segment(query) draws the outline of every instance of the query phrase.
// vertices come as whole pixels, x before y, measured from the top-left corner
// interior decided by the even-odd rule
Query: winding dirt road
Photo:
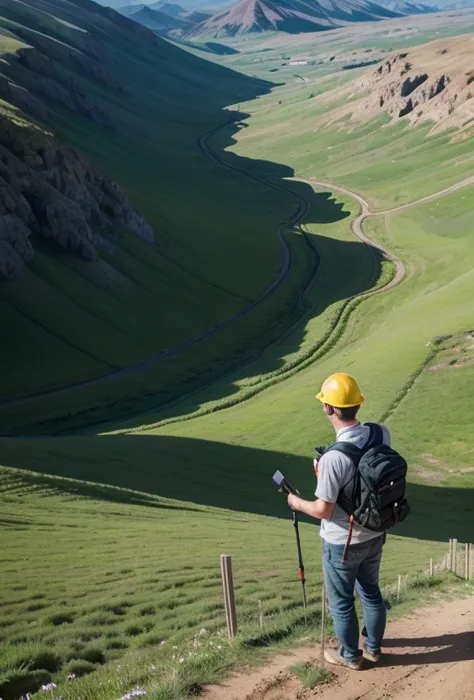
[[[393,262],[396,267],[396,272],[393,278],[383,287],[372,292],[372,294],[386,291],[401,282],[405,275],[405,269],[402,261],[384,247],[368,238],[363,231],[363,224],[366,219],[385,216],[403,211],[422,204],[437,200],[446,195],[450,194],[463,188],[474,184],[474,174],[455,184],[437,192],[400,206],[384,210],[371,211],[368,202],[360,195],[346,188],[314,179],[300,180],[313,186],[330,189],[337,192],[340,192],[354,199],[359,203],[361,210],[359,214],[351,223],[351,230],[361,241],[381,251],[387,259]]]
[[[228,127],[229,121],[214,128],[199,138],[197,145],[202,154],[221,167],[238,173],[294,198],[298,205],[297,209],[293,215],[279,225],[277,231],[281,246],[281,266],[278,274],[257,299],[244,307],[240,311],[206,331],[171,348],[161,350],[144,359],[121,368],[114,369],[98,377],[55,388],[20,394],[12,397],[0,397],[0,406],[13,406],[28,400],[50,396],[57,396],[78,389],[99,385],[132,374],[142,371],[166,359],[175,358],[199,343],[217,334],[254,310],[282,285],[288,275],[291,265],[291,251],[283,234],[286,229],[293,228],[303,221],[309,212],[310,204],[303,196],[288,188],[231,164],[212,150],[209,141],[216,133]],[[474,183],[474,175],[458,183],[431,195],[393,209],[371,212],[368,203],[358,194],[346,188],[317,180],[293,178],[311,186],[342,193],[354,199],[360,204],[361,212],[351,223],[351,230],[361,241],[381,251],[386,258],[394,263],[396,270],[394,277],[382,287],[359,294],[352,298],[364,298],[387,291],[403,280],[405,271],[402,261],[382,246],[370,240],[363,232],[363,223],[368,217],[382,216],[406,209],[436,199]],[[337,324],[333,331],[337,333]]]
[[[287,670],[296,662],[319,662],[319,646],[296,649],[290,654],[277,656],[264,668],[237,673],[224,682],[208,687],[202,696],[204,700],[473,700],[474,693],[474,596],[418,610],[407,617],[389,623],[383,647],[384,656],[376,667],[367,665],[364,670],[357,672],[331,666],[337,677],[331,685],[317,687],[313,690],[304,690],[301,685]]]

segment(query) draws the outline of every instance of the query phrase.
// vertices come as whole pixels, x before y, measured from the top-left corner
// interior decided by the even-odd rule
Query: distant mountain
[[[183,13],[188,11],[179,5],[172,3],[160,1],[147,5],[150,9],[157,10],[166,14],[172,17],[180,17]]]
[[[142,6],[135,12],[129,12],[127,16],[134,21],[139,23],[155,32],[162,34],[165,34],[173,30],[181,30],[188,29],[189,31],[190,26],[187,22],[171,16],[161,11],[152,9],[147,6]]]
[[[106,7],[110,7],[117,10],[122,11],[122,7],[126,2],[128,6],[133,6],[140,7],[144,4],[139,0],[97,0],[99,4]]]
[[[416,2],[411,2],[408,0],[379,0],[380,4],[389,9],[402,15],[409,15],[429,13],[433,13],[438,10],[432,5]]]
[[[231,0],[180,0],[179,4],[183,10],[188,11],[197,9],[208,14],[214,13],[224,7],[228,8],[232,4]],[[156,9],[162,11],[163,5],[169,5],[173,6],[174,3],[170,3],[165,0],[159,0],[154,2],[149,0],[142,2],[142,0],[97,0],[98,4],[115,9],[124,14],[122,11],[124,7],[135,6],[138,8],[144,6],[148,6],[152,9]]]
[[[213,37],[234,36],[252,32],[279,31],[290,33],[315,32],[336,28],[354,22],[374,21],[397,17],[402,14],[368,0],[241,0],[224,12],[218,13],[200,24],[189,32],[189,36],[204,35]]]
[[[137,5],[131,5],[121,6],[117,8],[116,7],[117,11],[126,16],[130,16],[135,13],[144,8],[146,6],[143,4],[139,4]]]
[[[205,21],[212,16],[210,12],[207,12],[196,10],[183,11],[182,14],[181,13],[180,18],[191,23],[191,24],[196,25]]]
[[[434,0],[432,4],[439,11],[443,11],[457,9],[468,9],[474,7],[474,0]]]

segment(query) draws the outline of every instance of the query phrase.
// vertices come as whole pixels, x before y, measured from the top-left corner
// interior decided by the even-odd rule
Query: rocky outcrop
[[[119,223],[135,235],[152,244],[155,239],[153,231],[137,210],[131,205],[120,187],[97,171],[74,150],[61,144],[50,134],[25,122],[14,123],[5,117],[0,117],[0,278],[10,279],[18,275],[34,255],[30,235],[35,234],[50,240],[60,248],[85,260],[93,260],[105,243],[113,239],[114,225]]]
[[[15,74],[15,63],[20,63],[22,67],[23,86],[17,92],[22,89],[30,101],[30,105],[21,104],[21,95],[12,95],[11,102],[18,105],[22,110],[41,120],[45,120],[47,116],[47,109],[42,99],[55,101],[74,112],[108,128],[116,128],[114,121],[101,107],[82,90],[77,80],[56,60],[51,58],[35,48],[24,48],[18,50],[15,55],[10,55],[2,67],[3,72]],[[4,79],[10,85],[3,88],[6,92],[8,86],[10,94],[14,91],[12,80]],[[66,56],[70,56],[66,48]]]
[[[48,118],[48,110],[45,104],[40,100],[31,94],[28,90],[5,77],[0,74],[0,99],[17,107],[22,111],[37,119],[44,121]]]
[[[413,78],[408,77],[403,83],[401,89],[401,97],[407,97],[413,92],[421,85],[428,80],[428,73],[423,74],[414,76]]]
[[[46,73],[50,77],[58,79],[60,75],[68,76],[63,67],[70,66],[80,70],[88,79],[93,79],[106,86],[125,94],[129,92],[125,85],[112,75],[107,66],[110,56],[111,49],[106,50],[102,44],[87,33],[80,34],[75,38],[78,48],[56,41],[49,37],[19,26],[15,31],[15,35],[31,46],[17,50],[17,54],[24,63],[32,70],[42,75]],[[54,66],[55,74],[50,76],[51,66]]]
[[[346,104],[328,113],[328,122],[339,122],[348,116],[350,120],[364,122],[387,114],[393,120],[403,119],[410,124],[432,123],[427,127],[430,133],[450,129],[464,132],[452,136],[453,139],[468,139],[474,134],[474,73],[472,59],[474,48],[474,34],[466,36],[438,40],[386,58],[372,71],[366,73],[354,82],[328,93],[320,98],[320,103],[330,103],[332,99]]]
[[[108,128],[119,128],[113,118],[107,111],[105,104],[96,96],[92,97],[88,82],[94,80],[100,85],[123,95],[129,95],[129,89],[108,69],[109,65],[114,63],[115,51],[110,45],[106,46],[86,32],[72,35],[75,45],[67,45],[50,37],[18,25],[15,29],[15,34],[26,46],[18,49],[15,54],[5,54],[2,61],[0,80],[0,96],[4,93],[6,101],[10,102],[37,119],[43,120],[47,119],[47,107],[43,102],[52,100],[83,117]],[[16,84],[16,75],[21,75],[21,87]]]
[[[445,90],[446,86],[449,81],[449,77],[447,78],[444,74],[439,77],[431,87],[429,93],[429,99],[432,99],[438,95]]]
[[[34,253],[29,238],[30,232],[28,228],[18,216],[7,214],[0,215],[0,279],[11,279],[17,276],[24,266],[24,264],[30,262],[33,258]],[[2,194],[2,183],[0,179],[0,198]]]
[[[413,111],[414,107],[414,105],[412,99],[410,98],[407,102],[405,106],[399,111],[399,117],[401,117],[405,116]]]

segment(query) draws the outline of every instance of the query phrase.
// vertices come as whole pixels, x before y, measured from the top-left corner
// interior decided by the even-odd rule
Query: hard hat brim
[[[361,394],[358,401],[355,403],[346,404],[342,405],[334,405],[334,407],[337,408],[347,408],[356,406],[360,405],[365,401],[365,397]],[[316,396],[317,399],[323,403],[327,403],[329,405],[333,405],[324,399],[324,394],[320,391]]]

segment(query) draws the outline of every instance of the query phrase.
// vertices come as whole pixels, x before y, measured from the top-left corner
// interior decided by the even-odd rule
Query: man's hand
[[[290,492],[287,499],[288,505],[291,509],[295,510],[299,510],[299,507],[298,507],[300,499],[296,494],[291,494]]]

